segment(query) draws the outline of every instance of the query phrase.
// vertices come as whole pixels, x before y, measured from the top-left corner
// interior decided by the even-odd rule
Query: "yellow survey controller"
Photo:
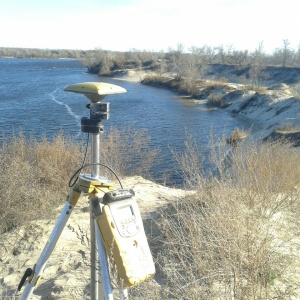
[[[112,257],[118,273],[118,275],[122,282],[123,287],[132,287],[144,281],[155,274],[155,267],[145,233],[142,220],[137,203],[133,198],[134,194],[132,190],[125,190],[124,189],[106,193],[103,199],[105,204],[103,208],[102,214],[97,217],[97,221],[101,232],[105,249],[109,258]]]

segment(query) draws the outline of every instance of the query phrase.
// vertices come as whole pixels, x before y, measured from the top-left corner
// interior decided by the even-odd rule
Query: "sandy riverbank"
[[[150,71],[144,71],[130,70],[126,70],[128,71],[124,71],[120,72],[113,76],[114,79],[119,80],[134,82],[140,82],[148,75],[150,75],[154,73]]]
[[[277,84],[276,81],[269,80],[268,85],[262,89],[262,92],[257,92],[235,82],[226,84],[228,88],[226,92],[222,95],[230,105],[225,110],[235,115],[238,115],[244,117],[255,124],[255,131],[252,132],[255,139],[264,139],[271,135],[278,128],[283,127],[300,128],[300,99],[296,98],[292,91],[292,87],[286,84]],[[120,80],[136,82],[140,82],[148,75],[155,74],[150,71],[144,71],[128,70],[117,74],[112,78]],[[207,98],[202,100],[202,104],[206,102]],[[194,99],[187,98],[186,101],[190,101]],[[209,84],[210,80],[207,81]]]

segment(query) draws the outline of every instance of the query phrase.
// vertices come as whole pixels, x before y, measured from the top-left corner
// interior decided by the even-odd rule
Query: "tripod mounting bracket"
[[[108,95],[118,94],[121,93],[125,93],[126,91],[127,90],[119,86],[112,84],[100,82],[86,82],[84,83],[80,83],[69,86],[64,89],[64,91],[72,92],[77,93],[84,94],[92,103],[96,103],[101,101],[102,99]]]
[[[85,117],[82,117],[81,122],[81,131],[87,133],[99,133],[103,132],[103,127],[101,124],[101,120],[89,119]]]

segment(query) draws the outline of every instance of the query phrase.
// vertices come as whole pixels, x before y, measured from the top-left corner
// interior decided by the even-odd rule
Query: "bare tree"
[[[296,53],[290,47],[290,42],[286,39],[284,39],[282,48],[278,48],[274,50],[273,57],[272,57],[275,64],[278,64],[284,67],[290,65],[290,66],[294,64],[293,63],[296,57]]]
[[[206,50],[206,55],[207,63],[210,64],[214,62],[216,60],[217,56],[218,47],[215,47],[205,46]]]
[[[288,48],[290,43],[288,43],[290,42],[286,39],[283,40],[282,56],[282,66],[286,66],[286,64],[288,56],[289,48]]]
[[[232,54],[234,50],[234,49],[233,45],[228,45],[225,49],[223,45],[222,45],[218,47],[218,55],[219,59],[222,64],[228,64],[232,63],[231,58],[232,58]]]
[[[295,53],[294,58],[294,62],[295,66],[299,67],[300,65],[300,45],[299,43],[297,51]]]
[[[113,59],[113,53],[109,51],[103,50],[99,48],[96,50],[88,52],[84,58],[82,60],[83,64],[87,67],[90,72],[101,74],[99,75],[107,74],[110,72],[111,68],[114,64]]]
[[[188,93],[193,94],[196,85],[196,81],[198,78],[200,74],[198,67],[197,58],[197,56],[192,53],[186,55],[184,60],[184,64],[183,73],[185,77],[185,82],[184,80],[185,87],[188,92]],[[195,51],[195,49],[192,50]]]
[[[289,40],[285,39],[283,41],[283,47],[279,50],[281,50],[282,60],[282,66],[285,67],[288,65],[292,65],[293,63],[293,59],[295,55],[294,51],[289,47],[290,43]]]
[[[263,77],[263,71],[265,67],[264,62],[265,55],[263,51],[263,42],[262,40],[259,44],[259,45],[251,55],[251,65],[249,73],[251,82],[253,88],[259,88],[260,85]]]
[[[207,64],[207,57],[208,59],[207,51],[207,47],[205,46],[199,48],[199,47],[192,46],[189,50],[191,53],[191,57],[190,61],[192,64],[190,67],[194,69],[195,69],[195,73],[197,74],[197,78],[201,78],[201,75],[202,77],[204,71]]]
[[[178,43],[176,49],[170,48],[169,47],[169,51],[168,55],[171,63],[171,70],[175,72],[175,78],[179,80],[182,76],[183,75],[184,59],[184,48],[183,44]]]
[[[248,50],[241,51],[235,50],[234,50],[232,54],[232,60],[234,64],[241,68],[245,67],[247,65],[248,61]]]
[[[282,57],[282,66],[287,66],[288,60],[292,61],[292,59],[294,55],[293,50],[292,50],[289,48],[290,42],[286,39],[283,40]]]
[[[168,67],[164,52],[162,50],[156,54],[156,60],[155,64],[154,69],[157,75],[157,76],[162,77],[165,72],[167,71]]]
[[[125,67],[125,54],[122,52],[117,52],[115,53],[114,54],[114,63],[116,68],[119,69],[124,69]]]

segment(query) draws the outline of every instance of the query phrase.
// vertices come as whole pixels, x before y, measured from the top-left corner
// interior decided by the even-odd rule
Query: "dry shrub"
[[[224,77],[225,76],[218,78],[214,76],[213,76],[209,78],[209,83],[207,84],[217,86],[223,86],[227,84],[228,82],[228,78]]]
[[[184,143],[185,149],[184,153],[179,152],[171,149],[172,154],[175,160],[180,163],[181,171],[181,176],[184,180],[185,187],[188,189],[193,188],[197,185],[201,185],[204,178],[203,173],[204,173],[203,166],[204,159],[200,149],[197,147],[197,143],[194,138],[185,131],[185,139]]]
[[[267,88],[263,86],[259,85],[259,86],[254,87],[254,89],[257,93],[262,94],[267,94],[268,92]]]
[[[71,177],[81,165],[83,160],[85,147],[84,143],[76,142],[66,136],[61,132],[51,140],[45,137],[40,141],[20,135],[4,140],[0,149],[0,166],[1,170],[0,177],[0,234],[28,221],[48,215],[59,205],[63,204],[68,190],[68,184]],[[131,128],[124,128],[120,130],[113,129],[101,138],[101,163],[106,164],[120,175],[141,175],[146,176],[153,164],[157,152],[148,149],[149,138],[145,131],[135,131]],[[109,177],[115,181],[115,177],[104,168],[100,176]],[[83,169],[83,173],[89,173],[89,169]]]
[[[299,82],[295,84],[290,87],[290,90],[294,98],[298,99],[299,101],[300,97],[300,84]]]
[[[299,132],[300,130],[300,126],[296,126],[295,124],[289,123],[285,123],[280,125],[276,128],[276,131],[281,132]]]
[[[124,126],[119,130],[113,127],[101,138],[101,161],[109,166],[117,173],[121,176],[126,176],[139,175],[145,177],[149,177],[150,175],[151,169],[154,165],[159,150],[151,149],[149,147],[150,137],[147,133],[147,129],[135,130],[130,126]],[[100,171],[107,176],[111,176],[104,168]]]
[[[224,77],[220,77],[222,78],[219,78],[217,82],[220,84],[223,84],[228,83],[228,78]]]
[[[157,263],[166,285],[162,288],[168,292],[169,299],[291,299],[297,293],[299,276],[294,276],[299,264],[291,249],[295,247],[298,233],[299,195],[297,188],[300,177],[300,169],[296,167],[300,158],[298,150],[286,144],[257,144],[248,140],[234,148],[231,153],[231,164],[230,171],[225,172],[224,160],[215,160],[218,169],[222,170],[217,177],[203,178],[199,172],[192,182],[189,175],[195,172],[193,165],[186,181],[197,190],[196,196],[181,200],[162,209],[157,225],[161,232],[162,242],[161,251],[157,257]],[[177,155],[177,159],[183,164],[183,168],[188,169],[190,164],[185,155]],[[221,157],[222,149],[216,150],[212,157]],[[190,153],[197,150],[188,149]],[[226,145],[225,141],[218,145]],[[223,157],[229,154],[225,151]],[[187,147],[192,147],[190,142]]]
[[[214,94],[212,93],[208,96],[207,105],[215,107],[226,108],[228,105],[224,99],[222,94]]]
[[[230,137],[226,139],[226,142],[230,145],[235,146],[241,139],[246,138],[249,134],[249,132],[242,130],[238,128],[235,128],[233,132],[230,136]]]
[[[63,203],[69,178],[74,170],[79,167],[78,162],[82,161],[82,155],[80,151],[80,145],[72,142],[62,134],[57,135],[51,142],[46,137],[40,142],[32,138],[27,139],[24,135],[20,134],[19,136],[14,136],[10,139],[5,139],[0,150],[1,163],[0,184],[1,199],[0,214],[0,232],[4,232],[12,229],[20,224],[44,215],[47,210],[52,211],[59,203]]]

